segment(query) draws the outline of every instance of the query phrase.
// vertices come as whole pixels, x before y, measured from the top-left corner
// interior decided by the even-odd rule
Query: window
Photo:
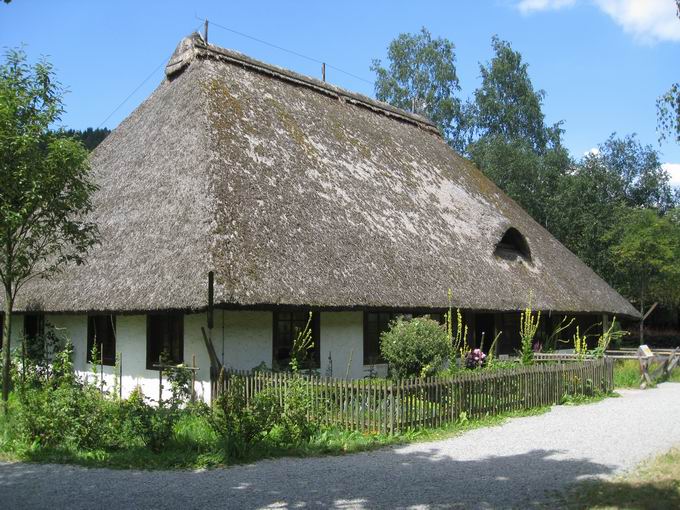
[[[92,363],[92,349],[96,342],[98,352],[105,365],[115,365],[116,357],[116,335],[115,316],[103,314],[101,315],[90,315],[88,319],[87,344],[87,361]],[[100,359],[96,359],[94,363],[100,363]]]
[[[30,359],[36,361],[42,360],[47,355],[44,336],[44,315],[36,313],[24,314],[23,323],[23,339],[26,356]]]
[[[531,260],[531,254],[527,240],[516,228],[509,228],[504,234],[496,246],[494,254],[499,257],[511,260],[521,257],[527,260]]]
[[[147,315],[147,359],[146,363],[147,369],[155,369],[154,364],[157,364],[162,354],[166,355],[171,363],[179,364],[183,362],[183,313],[159,313]]]
[[[26,340],[28,344],[35,340],[44,335],[44,314],[26,314],[24,317],[24,329],[23,327],[25,341]]]
[[[300,331],[304,329],[309,319],[310,310],[304,311],[278,311],[274,312],[273,356],[274,365],[280,368],[287,367],[291,359],[291,351],[294,340]],[[310,349],[307,364],[301,368],[319,368],[320,362],[319,313],[313,313],[310,325],[312,336],[313,347]]]
[[[387,311],[364,312],[364,322],[363,361],[364,365],[370,365],[384,362],[380,352],[380,335],[389,329],[389,324],[395,319],[400,316],[407,318],[411,318],[415,316],[422,316],[427,315],[432,319],[437,321],[443,324],[444,316],[442,313],[432,313],[425,311],[421,312]]]

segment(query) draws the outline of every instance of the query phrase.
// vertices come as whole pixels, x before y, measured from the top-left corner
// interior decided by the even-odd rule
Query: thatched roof
[[[546,231],[469,162],[452,151],[428,120],[379,102],[205,43],[195,34],[181,42],[166,69],[166,79],[93,153],[92,166],[101,189],[95,194],[96,217],[103,235],[102,244],[91,253],[87,266],[70,268],[56,280],[31,284],[20,293],[18,307],[36,306],[50,311],[203,309],[207,302],[207,273],[214,269],[216,285],[215,303],[227,306],[309,305],[321,307],[446,307],[448,288],[452,289],[454,304],[466,309],[522,310],[532,293],[533,307],[564,312],[607,312],[635,317],[632,306]],[[531,259],[495,250],[504,233],[513,226],[523,237]]]

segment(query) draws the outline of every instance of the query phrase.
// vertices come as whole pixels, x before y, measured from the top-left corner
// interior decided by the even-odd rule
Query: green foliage
[[[0,182],[4,183],[0,189],[0,280],[3,285],[6,317],[3,335],[3,400],[7,400],[9,392],[10,342],[10,318],[16,293],[25,282],[35,277],[48,277],[59,271],[66,263],[83,263],[86,252],[97,242],[97,227],[86,219],[92,207],[90,198],[96,187],[91,181],[86,150],[78,141],[55,134],[50,127],[58,122],[63,112],[63,91],[55,77],[51,65],[44,60],[29,66],[25,53],[18,50],[9,50],[5,56],[5,63],[0,66]]]
[[[421,34],[402,34],[392,42],[389,53],[390,67],[384,70],[376,60],[373,67],[378,74],[376,93],[378,98],[401,108],[411,109],[413,104],[427,104],[421,112],[436,120],[455,149],[468,155],[483,172],[568,248],[618,290],[630,298],[669,303],[677,302],[677,294],[668,289],[680,288],[675,282],[668,286],[647,283],[645,297],[635,288],[641,284],[637,271],[620,258],[621,251],[614,246],[623,226],[622,219],[639,209],[648,209],[661,217],[678,218],[680,192],[671,188],[668,174],[662,169],[659,154],[650,146],[643,146],[634,135],[618,137],[614,134],[598,146],[598,150],[575,162],[562,145],[562,123],[548,125],[543,112],[544,91],[535,89],[530,78],[528,65],[510,43],[496,37],[492,38],[493,58],[480,66],[481,84],[475,91],[473,100],[462,106],[457,96],[458,79],[455,73],[453,43],[444,40],[432,41],[430,34],[424,30]],[[662,132],[679,134],[680,97],[677,84],[659,100],[660,128]],[[672,244],[675,234],[669,228],[659,242]],[[435,111],[448,111],[445,122]],[[644,263],[653,264],[654,249]],[[447,73],[433,72],[445,64]],[[448,87],[441,86],[444,75],[449,81]]]
[[[480,65],[482,83],[474,94],[474,102],[467,107],[471,143],[466,147],[470,157],[480,169],[540,223],[549,226],[552,197],[559,178],[564,175],[571,164],[571,160],[567,152],[561,145],[561,125],[546,126],[542,110],[545,93],[541,90],[535,90],[528,74],[528,65],[524,62],[520,53],[512,49],[509,43],[494,36],[492,42],[494,57],[485,65]]]
[[[406,320],[400,316],[391,323],[388,331],[382,333],[380,339],[380,347],[382,356],[388,363],[393,375],[399,378],[414,377],[425,377],[436,373],[451,354],[451,345],[446,330],[437,322],[426,316]]]
[[[293,341],[291,352],[290,367],[292,371],[297,373],[301,367],[305,365],[308,360],[310,350],[313,349],[314,345],[312,337],[311,325],[313,317],[312,312],[309,312],[309,316],[305,326],[302,330],[298,331]]]
[[[90,127],[84,130],[78,130],[70,129],[58,131],[59,135],[71,138],[80,141],[88,151],[92,151],[110,134],[111,130],[107,128],[96,128],[94,129]]]
[[[669,138],[674,138],[676,142],[680,143],[680,83],[673,83],[669,90],[657,99],[657,127],[659,134],[659,141],[660,143]]]
[[[590,353],[597,357],[602,357],[612,344],[616,348],[620,347],[623,337],[629,334],[628,332],[621,329],[620,324],[616,321],[616,317],[614,317],[608,329],[599,336],[596,347]]]
[[[607,243],[612,261],[613,279],[624,293],[637,299],[644,304],[653,300],[671,304],[680,303],[680,226],[667,217],[661,217],[650,209],[622,209],[616,219],[603,239]]]
[[[466,357],[470,350],[467,338],[468,336],[468,327],[464,322],[460,309],[456,309],[455,326],[454,325],[454,318],[452,304],[452,292],[450,288],[448,291],[448,309],[444,316],[445,321],[444,326],[451,349],[450,360],[456,369],[456,359],[459,358],[462,367]]]
[[[587,335],[581,335],[579,326],[577,326],[573,338],[574,352],[581,360],[588,354]]]
[[[657,99],[657,129],[659,133],[659,143],[669,138],[675,138],[676,143],[680,143],[680,83],[674,83],[667,92]],[[678,17],[680,17],[680,0],[676,0],[677,12]]]
[[[320,417],[313,415],[308,385],[302,377],[296,375],[289,383],[281,399],[275,388],[267,388],[257,393],[248,404],[245,395],[245,390],[242,379],[233,375],[226,390],[215,399],[209,418],[209,422],[216,435],[221,438],[224,450],[228,459],[244,459],[253,448],[261,447],[270,448],[283,448],[292,446],[309,440],[318,429]]]
[[[524,62],[520,53],[512,49],[509,43],[493,35],[492,46],[495,55],[487,65],[480,65],[481,85],[474,93],[475,101],[472,107],[472,127],[476,135],[482,138],[499,138],[508,143],[520,140],[527,140],[529,149],[536,154],[543,154],[549,145],[558,145],[561,132],[559,124],[551,127],[546,127],[542,110],[545,91],[534,89],[528,73],[528,64]]]
[[[541,312],[539,311],[534,315],[531,309],[531,305],[529,305],[522,313],[520,317],[520,333],[521,343],[520,360],[523,365],[528,365],[533,364],[534,356],[534,348],[533,350],[534,339],[538,330],[540,322]]]
[[[438,126],[447,140],[456,148],[462,149],[464,144],[461,131],[463,115],[461,109],[461,101],[456,96],[460,89],[455,63],[455,46],[451,41],[441,38],[433,39],[429,31],[423,27],[419,33],[415,34],[402,33],[390,43],[388,50],[389,68],[383,67],[380,60],[374,60],[370,69],[376,73],[375,90],[376,98],[408,111],[413,111],[429,118]]]
[[[498,135],[486,135],[468,145],[468,151],[472,160],[491,180],[516,201],[538,222],[549,227],[554,196],[554,191],[558,185],[559,180],[571,163],[568,153],[561,147],[550,148],[543,153],[536,153],[528,140],[521,139],[507,140]]]
[[[561,338],[562,332],[568,329],[574,322],[576,318],[569,318],[566,316],[564,316],[557,325],[554,326],[550,334],[546,338],[542,349],[546,352],[550,352],[556,350],[558,342],[564,342]]]

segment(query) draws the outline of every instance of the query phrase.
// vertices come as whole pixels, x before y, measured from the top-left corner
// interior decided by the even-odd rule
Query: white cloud
[[[677,15],[676,3],[672,0],[580,0],[593,4],[615,21],[627,33],[631,34],[636,40],[646,43],[652,43],[660,41],[680,41],[680,20]],[[525,14],[541,11],[561,9],[575,5],[578,0],[519,0],[516,5],[519,11]]]
[[[667,171],[670,176],[671,185],[676,187],[680,187],[680,163],[662,163],[662,168]]]
[[[584,156],[596,156],[600,154],[600,151],[598,147],[594,147],[584,153]]]
[[[517,8],[524,14],[526,14],[537,11],[554,10],[573,6],[576,2],[576,0],[520,0],[517,5]]]

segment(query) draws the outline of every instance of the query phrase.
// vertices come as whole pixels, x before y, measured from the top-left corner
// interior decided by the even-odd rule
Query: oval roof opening
[[[527,241],[524,235],[520,233],[517,229],[511,227],[504,233],[501,239],[497,244],[493,254],[507,260],[515,260],[518,258],[522,258],[528,261],[531,261],[531,252]]]

